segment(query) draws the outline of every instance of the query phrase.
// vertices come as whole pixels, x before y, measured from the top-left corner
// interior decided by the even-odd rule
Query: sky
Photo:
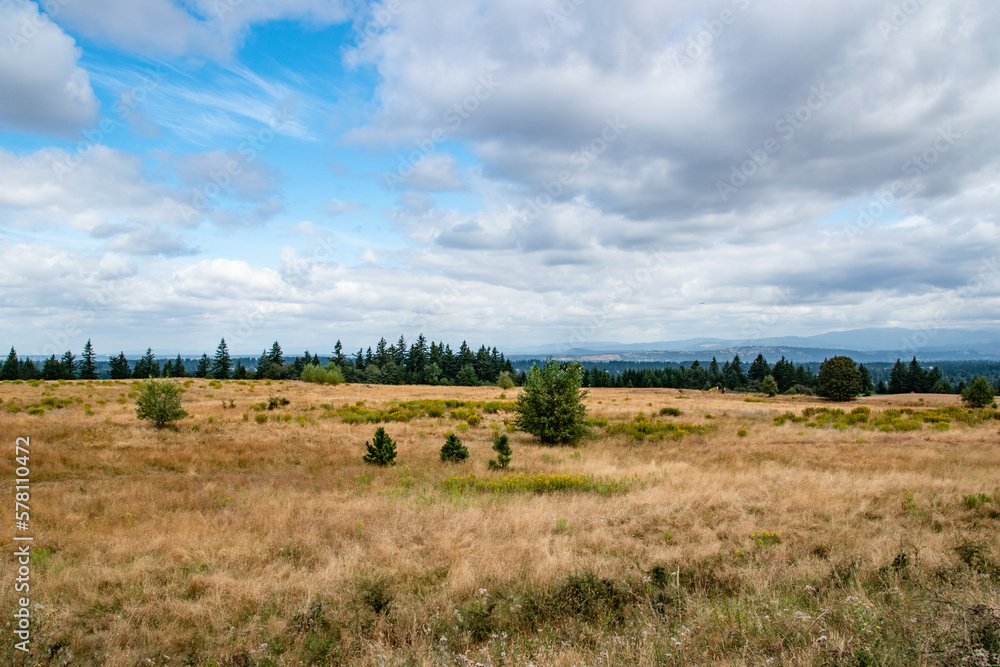
[[[98,354],[152,350],[159,356],[212,351],[223,336],[235,353],[257,353],[277,339],[285,351],[329,352],[338,338],[348,350],[403,336],[510,349],[597,341],[646,342],[705,336],[740,340],[872,327],[996,329],[1000,317],[1000,122],[1000,4],[990,0],[821,1],[763,0],[491,0],[389,0],[383,3],[311,0],[0,0],[0,344],[34,356],[80,350],[89,338]]]

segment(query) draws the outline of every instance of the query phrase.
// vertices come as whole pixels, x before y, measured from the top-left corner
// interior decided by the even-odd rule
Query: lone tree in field
[[[817,379],[819,395],[837,401],[848,401],[861,394],[863,390],[863,376],[851,357],[841,356],[836,356],[822,362]]]
[[[511,461],[512,455],[512,451],[509,444],[509,437],[505,434],[497,434],[492,448],[498,455],[496,460],[491,459],[488,463],[489,470],[497,470],[506,469]]]
[[[460,462],[469,458],[469,451],[462,443],[460,439],[453,433],[448,433],[445,443],[440,451],[440,457],[442,461],[451,462]]]
[[[382,466],[390,466],[395,465],[396,452],[395,447],[395,442],[388,436],[383,427],[378,427],[372,443],[366,442],[367,454],[363,456],[363,461],[370,464]]]
[[[981,408],[992,405],[995,395],[994,391],[985,377],[980,376],[976,376],[964,390],[961,395],[964,403],[970,407]]]
[[[588,433],[585,421],[586,407],[583,402],[587,392],[581,391],[584,370],[580,362],[566,363],[549,360],[541,369],[534,365],[525,383],[524,389],[517,399],[515,409],[517,416],[515,422],[517,427],[539,438],[543,444],[572,444]]]
[[[169,381],[158,381],[150,379],[144,382],[136,400],[137,406],[136,412],[138,420],[151,420],[156,428],[161,429],[175,421],[183,418],[188,415],[181,405],[181,395],[183,391],[177,383]]]
[[[96,380],[98,377],[92,344],[89,338],[83,350],[80,368],[79,377],[83,380]]]

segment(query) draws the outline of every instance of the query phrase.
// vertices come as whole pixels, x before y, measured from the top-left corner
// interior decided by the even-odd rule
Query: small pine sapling
[[[509,439],[507,435],[498,433],[495,437],[492,449],[497,452],[497,460],[491,459],[488,464],[489,469],[494,470],[506,469],[511,461],[512,453],[509,443]]]
[[[376,431],[372,444],[366,441],[367,453],[363,458],[364,462],[375,465],[384,466],[391,466],[395,465],[396,452],[395,443],[386,433],[383,427],[379,427]]]
[[[442,461],[459,462],[466,460],[469,456],[469,451],[462,443],[460,439],[453,433],[449,433],[445,443],[440,451],[440,457]]]

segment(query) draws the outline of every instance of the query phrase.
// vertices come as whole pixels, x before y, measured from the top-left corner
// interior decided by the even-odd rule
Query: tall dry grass
[[[295,382],[195,382],[185,388],[186,420],[162,432],[136,420],[131,382],[0,383],[0,441],[10,444],[0,470],[13,495],[13,440],[31,436],[33,560],[32,599],[38,604],[34,653],[26,658],[4,644],[0,657],[22,664],[464,664],[766,664],[944,664],[990,650],[990,622],[999,607],[996,531],[1000,521],[1000,420],[905,432],[774,425],[774,416],[830,404],[805,396],[746,401],[746,395],[669,390],[592,390],[587,400],[590,415],[615,422],[678,407],[683,413],[664,421],[707,425],[709,433],[654,441],[596,434],[576,448],[544,448],[525,433],[511,433],[514,472],[580,474],[627,481],[626,493],[483,494],[446,492],[436,482],[453,475],[496,476],[487,469],[494,429],[512,415],[481,413],[483,422],[458,433],[472,454],[467,464],[443,464],[437,456],[446,434],[465,423],[448,416],[382,424],[397,443],[398,465],[381,470],[360,460],[375,424],[345,424],[327,410],[364,401],[367,408],[418,399],[512,400],[517,393],[496,388],[319,386]],[[859,399],[874,410],[955,406],[955,396],[910,395]],[[14,608],[12,546],[0,566],[0,606]],[[36,415],[8,410],[37,404],[46,396],[74,401]],[[251,408],[271,395],[285,396],[290,404],[272,411]],[[970,509],[962,496],[983,493],[994,499]]]

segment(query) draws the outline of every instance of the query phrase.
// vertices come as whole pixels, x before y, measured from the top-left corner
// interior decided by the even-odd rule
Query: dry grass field
[[[0,466],[12,534],[16,437],[31,437],[32,653],[24,655],[4,632],[1,664],[174,665],[1000,665],[1000,424],[994,410],[966,411],[955,396],[915,395],[864,398],[842,406],[807,397],[760,397],[672,390],[591,390],[587,401],[594,434],[574,448],[541,446],[526,433],[511,432],[512,471],[488,471],[493,434],[506,428],[516,391],[496,388],[321,386],[295,382],[185,382],[184,407],[191,414],[174,429],[158,430],[136,419],[133,382],[0,383]],[[381,409],[386,431],[397,441],[397,466],[377,469],[361,461]],[[15,606],[16,548],[7,540],[0,565],[0,603],[8,620]],[[457,433],[472,454],[465,464],[443,464],[437,455],[449,430]],[[521,474],[508,492],[444,479],[474,475],[479,482]],[[290,401],[271,410],[259,404],[283,397]]]

